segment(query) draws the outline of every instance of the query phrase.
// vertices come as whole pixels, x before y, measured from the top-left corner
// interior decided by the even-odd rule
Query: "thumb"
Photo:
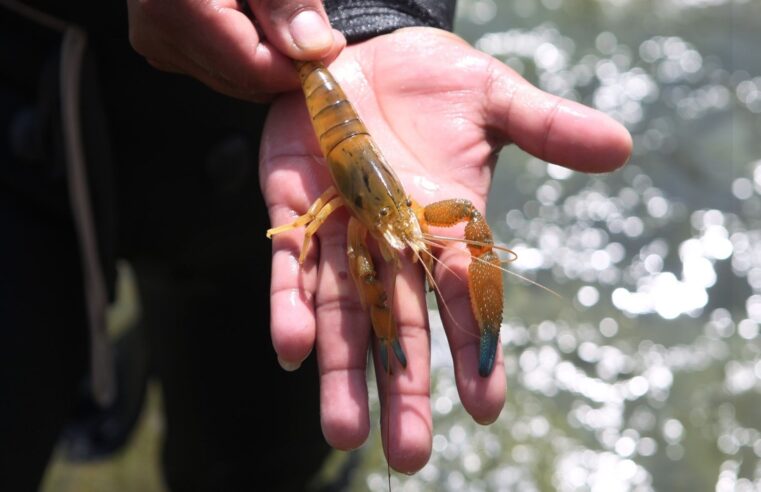
[[[499,131],[507,139],[533,155],[547,161],[585,172],[607,172],[622,166],[631,155],[632,139],[625,127],[610,117],[601,112],[578,103],[549,94],[531,85],[508,67],[501,64],[495,64],[485,95],[485,105],[488,125]]]
[[[282,53],[294,59],[309,60],[331,58],[338,54],[345,44],[345,40],[341,34],[331,29],[330,23],[321,0],[249,0],[249,5],[256,20],[270,43]]]

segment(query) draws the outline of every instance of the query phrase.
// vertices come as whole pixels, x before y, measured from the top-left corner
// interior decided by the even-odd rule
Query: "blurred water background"
[[[510,268],[560,293],[562,300],[509,276],[502,335],[509,382],[508,401],[498,421],[485,428],[474,423],[461,408],[452,376],[451,361],[441,328],[432,323],[434,440],[432,461],[416,476],[392,476],[393,491],[532,491],[536,490],[645,491],[761,491],[761,88],[761,0],[460,0],[456,31],[478,48],[499,58],[544,90],[594,106],[623,122],[634,136],[634,155],[628,166],[612,175],[586,176],[534,159],[512,147],[501,153],[488,213],[499,239],[520,255]],[[162,490],[155,463],[142,467],[142,485],[132,486],[129,478],[134,460],[153,460],[161,423],[154,403],[129,451],[120,455],[111,487],[92,490]],[[358,455],[363,464],[353,472],[349,490],[387,490],[386,471],[377,431]],[[84,490],[74,468],[55,462],[44,491]]]

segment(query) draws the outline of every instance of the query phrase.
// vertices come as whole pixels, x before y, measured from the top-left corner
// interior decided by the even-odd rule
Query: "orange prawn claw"
[[[467,246],[473,259],[469,267],[469,291],[472,311],[478,324],[480,333],[479,364],[479,374],[483,377],[490,375],[494,366],[502,317],[503,301],[503,282],[498,255],[492,250],[493,239],[491,231],[483,216],[470,201],[462,199],[449,199],[425,206],[423,215],[427,225],[447,227],[452,226],[460,222],[467,221],[465,229],[465,239],[469,241]]]
[[[369,310],[373,329],[380,342],[380,351],[381,361],[386,372],[390,372],[390,366],[388,358],[388,346],[390,345],[397,359],[405,369],[408,362],[398,339],[396,322],[389,308],[388,296],[382,284],[378,278],[371,256],[366,245],[366,237],[367,229],[353,216],[349,221],[347,236],[347,253],[350,272],[359,292],[363,307]]]

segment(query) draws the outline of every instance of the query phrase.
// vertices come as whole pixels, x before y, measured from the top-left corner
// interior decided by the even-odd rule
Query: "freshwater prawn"
[[[385,371],[392,372],[390,357],[391,352],[403,369],[407,367],[407,355],[399,340],[397,323],[392,311],[393,291],[390,296],[380,279],[367,242],[368,235],[375,241],[383,259],[397,273],[400,268],[400,257],[409,250],[413,259],[423,265],[430,288],[437,288],[432,273],[435,259],[431,246],[438,245],[441,237],[428,234],[429,226],[448,227],[465,222],[464,239],[472,259],[468,269],[468,281],[471,309],[479,327],[480,341],[478,373],[487,378],[494,368],[502,319],[503,289],[501,261],[495,250],[500,248],[494,245],[492,233],[481,212],[468,200],[455,198],[424,205],[418,204],[405,190],[342,89],[324,65],[319,62],[295,62],[313,127],[332,180],[332,185],[315,200],[306,212],[290,223],[269,229],[266,233],[269,237],[304,226],[304,239],[298,262],[304,262],[312,237],[333,212],[344,206],[349,212],[346,248],[350,273],[358,290],[362,305],[369,313],[373,330],[379,342],[380,359]]]

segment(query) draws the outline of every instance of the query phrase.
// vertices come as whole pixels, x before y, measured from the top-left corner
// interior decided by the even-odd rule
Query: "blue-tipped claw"
[[[488,329],[482,331],[480,339],[479,366],[479,375],[482,377],[488,377],[491,373],[493,369],[495,360],[499,337],[499,331],[492,331]]]
[[[379,343],[380,356],[383,367],[385,373],[389,373],[389,369],[388,354],[387,346],[385,342],[381,341],[380,345]]]
[[[379,345],[381,362],[386,373],[390,373],[388,355],[388,345],[389,342],[396,357],[403,368],[407,368],[407,362],[406,357],[398,339],[388,342],[382,339]]]
[[[396,357],[404,369],[407,367],[407,362],[405,354],[400,344],[398,339],[394,339],[391,343],[392,343],[392,348]]]

